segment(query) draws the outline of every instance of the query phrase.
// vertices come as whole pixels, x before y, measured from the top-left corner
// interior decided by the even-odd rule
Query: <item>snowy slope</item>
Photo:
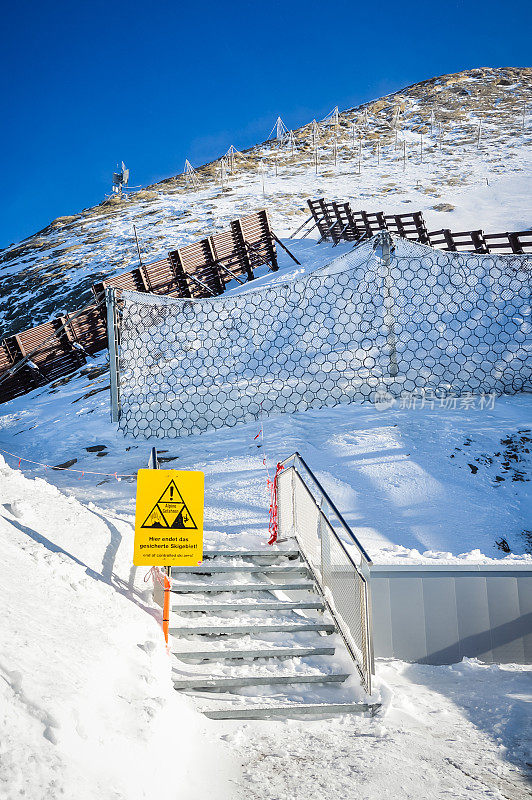
[[[269,723],[210,722],[193,711],[192,702],[174,693],[170,681],[171,661],[166,655],[160,629],[160,610],[152,605],[142,571],[131,567],[132,531],[121,510],[101,512],[99,506],[65,495],[41,479],[29,480],[1,462],[0,467],[0,582],[4,607],[0,664],[0,798],[5,799],[55,800],[59,797],[108,800],[150,800],[163,795],[171,800],[238,800],[245,797],[286,800],[341,800],[353,796],[375,800],[382,798],[503,798],[522,800],[528,796],[531,733],[532,675],[529,667],[483,665],[471,659],[450,667],[432,667],[383,661],[377,664],[377,692],[384,704],[382,714],[372,720],[349,717],[305,723],[293,721]],[[241,496],[239,517],[244,517],[245,487],[233,487]]]
[[[529,669],[512,666],[485,666],[471,659],[446,668],[409,665],[396,661],[380,663],[378,671],[389,692],[389,704],[384,717],[376,717],[369,726],[367,721],[350,718],[310,723],[289,722],[281,727],[269,724],[235,725],[227,738],[244,760],[244,787],[252,800],[352,800],[381,800],[386,797],[395,800],[445,800],[457,798],[472,800],[526,800],[530,795],[530,772],[525,765],[530,762],[531,720],[531,682]]]
[[[164,764],[174,763],[177,751],[181,767],[172,798],[203,798],[207,792],[228,799],[233,797],[229,779],[239,774],[231,754],[214,737],[214,725],[194,711],[192,704],[173,690],[160,624],[160,609],[152,603],[150,585],[143,581],[145,571],[132,567],[132,541],[129,524],[109,513],[104,516],[93,504],[83,504],[39,478],[29,480],[0,461],[0,584],[2,588],[2,629],[0,659],[0,795],[3,800],[24,796],[33,800],[54,800],[58,798],[150,800],[164,791],[168,780]],[[212,770],[206,775],[200,769],[206,757],[212,760]]]

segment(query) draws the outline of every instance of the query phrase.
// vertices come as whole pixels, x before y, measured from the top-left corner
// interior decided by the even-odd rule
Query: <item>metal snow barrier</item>
[[[330,612],[360,673],[365,688],[371,695],[371,677],[374,671],[371,618],[370,585],[370,558],[302,457],[297,452],[283,462],[284,469],[277,473],[279,537],[286,538],[295,535],[303,555],[314,575]]]
[[[117,389],[120,396],[120,426],[126,434],[142,437],[178,437],[247,422],[266,416],[354,402],[373,401],[421,392],[433,404],[469,394],[514,393],[532,389],[532,363],[530,357],[530,279],[532,272],[531,256],[442,252],[382,232],[326,266],[295,280],[262,288],[210,299],[175,299],[123,290],[119,340]]]

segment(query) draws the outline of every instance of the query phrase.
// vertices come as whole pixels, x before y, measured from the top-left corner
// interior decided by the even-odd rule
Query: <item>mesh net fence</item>
[[[532,263],[530,256],[502,256],[443,252],[395,237],[391,260],[384,258],[372,239],[310,274],[288,282],[280,274],[275,285],[211,299],[182,300],[124,291],[120,335],[120,425],[125,432],[140,437],[177,437],[258,419],[259,414],[270,415],[358,401],[375,401],[383,391],[392,398],[417,391],[443,397],[485,393],[512,393],[532,389],[530,350],[530,282]]]

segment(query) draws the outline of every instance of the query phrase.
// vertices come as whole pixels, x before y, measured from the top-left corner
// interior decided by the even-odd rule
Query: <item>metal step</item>
[[[169,634],[176,636],[188,635],[253,634],[259,633],[311,631],[331,633],[335,632],[335,625],[331,623],[315,622],[306,622],[302,623],[287,623],[261,624],[227,625],[197,626],[173,627],[169,628]]]
[[[272,610],[300,610],[309,609],[324,610],[325,607],[323,602],[319,600],[313,601],[282,601],[272,600],[272,601],[233,603],[205,603],[173,605],[171,610],[174,612],[207,612],[230,611],[247,611],[251,610],[255,611]]]
[[[229,689],[249,686],[282,685],[306,683],[329,683],[334,682],[339,683],[344,682],[350,675],[346,673],[334,673],[324,674],[309,674],[272,676],[259,676],[225,677],[209,678],[201,677],[197,678],[173,679],[174,689],[179,690]]]
[[[277,647],[273,648],[269,648],[249,650],[192,651],[186,652],[177,652],[173,651],[173,655],[178,659],[182,661],[195,660],[217,660],[272,658],[299,657],[326,655],[334,655],[335,651],[335,647]]]
[[[203,558],[213,558],[218,557],[239,558],[270,557],[295,557],[300,555],[300,551],[296,549],[288,550],[278,550],[271,548],[267,550],[262,549],[243,551],[213,550],[203,550]]]
[[[181,573],[203,575],[207,574],[236,573],[273,573],[278,574],[299,572],[299,574],[309,575],[309,568],[304,564],[298,563],[293,565],[258,565],[254,564],[233,566],[229,565],[218,565],[180,566],[171,568],[171,576]]]
[[[225,709],[207,710],[201,712],[207,717],[213,719],[266,719],[282,717],[303,716],[318,717],[332,716],[346,714],[358,714],[369,713],[373,716],[379,711],[380,704],[353,703],[337,704],[322,703],[310,704],[287,703],[268,706],[253,705],[233,706]]]
[[[262,582],[250,584],[184,584],[173,583],[171,591],[178,593],[205,593],[247,591],[253,592],[258,591],[314,590],[314,583],[311,581],[306,581],[294,583],[272,583]]]

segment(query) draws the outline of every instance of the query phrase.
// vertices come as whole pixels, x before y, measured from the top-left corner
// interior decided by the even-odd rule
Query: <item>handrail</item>
[[[322,485],[303,458],[297,451],[280,463],[284,466],[289,462],[293,460],[300,463],[316,485],[323,498],[339,521],[344,530],[360,552],[368,567],[372,565],[372,561],[369,555],[348,524]],[[339,542],[343,546],[341,540],[337,537]]]
[[[299,484],[315,507],[317,514],[317,531],[313,522],[310,530],[298,527],[298,512],[296,508],[294,483],[292,477],[292,523],[302,556],[310,570],[327,609],[335,621],[337,628],[359,672],[366,690],[371,694],[372,676],[374,672],[374,661],[372,635],[370,573],[371,559],[319,481],[301,455],[297,451],[278,465],[283,468],[276,473],[276,480],[283,480],[282,475],[297,477]],[[324,539],[326,535],[339,549],[352,572],[353,595],[348,601],[347,616],[345,604],[344,589],[335,584],[332,563],[327,562],[328,568],[324,569]],[[358,558],[352,558],[355,554],[348,542],[344,542],[335,528],[337,521],[356,548]],[[317,536],[317,542],[307,551],[307,535]],[[360,588],[360,606],[357,602],[355,585]],[[316,543],[320,552],[312,554]],[[335,560],[336,568],[340,567],[341,561]],[[322,523],[329,533],[322,532]],[[327,545],[326,551],[331,552]]]
[[[320,516],[328,526],[332,533],[336,542],[356,572],[360,574],[366,573],[362,576],[367,578],[369,570],[369,565],[361,561],[360,565],[356,564],[351,554],[344,543],[337,534],[329,517],[323,510],[323,503],[319,503],[314,496],[311,490],[294,465],[288,469],[294,469],[301,479],[302,486],[318,510]]]

